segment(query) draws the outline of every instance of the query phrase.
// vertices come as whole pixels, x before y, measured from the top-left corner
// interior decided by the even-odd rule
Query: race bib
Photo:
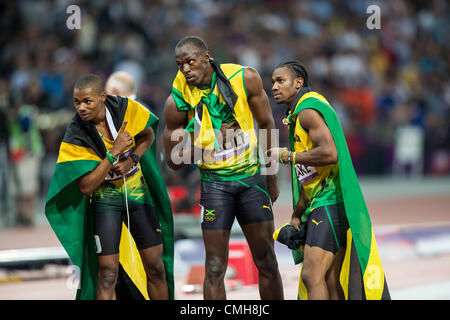
[[[318,176],[318,173],[314,166],[307,166],[300,164],[296,164],[295,167],[296,172],[298,180],[299,180],[300,184],[303,184],[308,181]]]
[[[107,175],[105,177],[105,181],[112,181],[117,180],[122,178],[124,176],[116,174],[112,171],[109,171]],[[134,152],[134,147],[133,147],[126,152],[120,155],[117,161],[124,160],[131,156]],[[125,174],[125,177],[128,177],[139,171],[139,167],[137,163],[135,165],[131,167],[129,171]]]
[[[233,142],[229,143],[226,147],[226,149],[220,150],[213,152],[214,161],[218,161],[225,160],[236,155],[238,155],[247,150],[250,146],[249,141],[249,135],[241,130],[239,128],[234,136]]]

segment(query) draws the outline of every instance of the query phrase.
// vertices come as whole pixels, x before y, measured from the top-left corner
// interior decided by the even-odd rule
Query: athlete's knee
[[[316,286],[325,281],[325,275],[319,272],[318,272],[317,268],[312,268],[306,267],[306,269],[304,264],[301,274],[301,278],[306,287],[309,288]]]
[[[275,254],[273,250],[267,250],[265,255],[262,257],[255,257],[254,260],[256,266],[260,275],[267,277],[276,277],[279,273],[277,260]]]
[[[117,280],[118,272],[118,268],[113,266],[100,266],[99,269],[98,282],[101,287],[105,289],[109,289],[115,286]]]
[[[157,279],[161,280],[165,279],[165,269],[162,260],[158,260],[150,266],[149,271],[148,271],[150,279]]]
[[[224,260],[217,257],[213,257],[215,258],[209,258],[206,260],[205,267],[205,277],[207,281],[213,283],[219,281],[220,281],[224,278],[226,270],[227,264],[227,263],[223,261]]]

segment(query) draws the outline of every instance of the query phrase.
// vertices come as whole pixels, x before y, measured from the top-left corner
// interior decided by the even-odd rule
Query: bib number
[[[300,184],[303,184],[314,178],[318,176],[318,173],[315,167],[311,166],[307,166],[300,164],[296,164],[295,167],[296,172],[298,180],[299,180]]]
[[[123,176],[117,174],[112,171],[109,171],[107,175],[105,177],[105,181],[112,181],[117,180],[122,178]],[[131,156],[134,152],[134,147],[133,147],[130,149],[121,155],[120,155],[118,160],[123,160]],[[125,177],[128,177],[139,171],[139,167],[138,164],[135,164],[135,165],[131,167],[129,171],[125,174]]]
[[[240,154],[248,149],[250,145],[249,140],[249,135],[241,130],[237,129],[235,134],[233,142],[228,145],[226,149],[218,151],[213,153],[214,161],[218,161],[225,160],[234,156]]]
[[[105,177],[105,181],[112,181],[120,179],[124,176],[120,175],[119,175],[113,172],[114,171],[109,171],[107,175]],[[125,177],[128,177],[139,171],[138,163],[132,167],[130,169],[125,175]]]

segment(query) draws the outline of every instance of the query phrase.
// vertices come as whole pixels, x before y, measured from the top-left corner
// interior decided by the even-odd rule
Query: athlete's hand
[[[234,140],[237,134],[240,127],[237,121],[235,120],[233,121],[229,123],[223,123],[221,124],[220,133],[222,136],[223,146],[222,144],[223,149],[230,149],[237,146]]]
[[[133,167],[135,163],[131,157],[128,157],[128,158],[120,160],[120,161],[112,166],[111,169],[115,174],[122,176],[129,172],[129,170]]]
[[[266,180],[267,182],[268,192],[270,196],[272,203],[275,203],[280,193],[278,182],[278,175],[276,174],[272,175],[268,175]]]
[[[273,147],[266,152],[266,155],[271,158],[272,161],[280,161],[280,155],[283,151],[287,151],[283,153],[283,162],[285,162],[287,161],[288,151],[289,151],[288,148],[285,148]]]
[[[121,154],[127,150],[133,143],[133,139],[129,132],[125,130],[125,129],[127,125],[127,120],[125,120],[123,125],[118,134],[113,146],[110,151],[111,155],[116,156],[120,155]]]
[[[299,230],[299,228],[301,221],[298,217],[294,217],[294,215],[291,219],[290,223],[295,229]]]
[[[215,151],[203,150],[203,149],[201,150],[202,154],[202,161],[207,164],[210,165],[214,163],[215,162],[214,157]]]

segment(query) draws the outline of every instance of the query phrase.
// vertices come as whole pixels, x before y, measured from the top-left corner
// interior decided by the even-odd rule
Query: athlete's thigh
[[[346,232],[348,227],[348,223],[345,214],[345,210],[343,204],[335,204],[316,208],[311,213],[306,224],[306,244],[312,247],[318,247],[336,254],[340,248],[340,247],[345,246],[346,240]]]
[[[241,191],[237,194],[236,201],[236,216],[238,221],[241,226],[248,224],[258,223],[268,221],[273,221],[273,210],[270,198],[268,194],[264,176],[256,175],[248,179],[242,180],[247,186],[241,188]]]
[[[117,200],[117,196],[113,190],[104,189],[102,195],[95,194],[91,200],[91,211],[93,215],[94,238],[96,247],[96,251],[99,256],[110,255],[119,253],[119,246],[122,227],[122,213],[121,215],[122,208],[121,203]]]
[[[228,258],[229,241],[230,237],[231,230],[206,229],[202,229],[202,232],[205,250],[205,254],[206,258],[205,265],[207,271],[212,269],[222,271],[226,269]]]
[[[154,245],[154,246],[139,250],[140,255],[144,265],[145,269],[151,269],[152,267],[153,266],[158,265],[162,262],[163,246],[164,245],[160,244],[158,245]]]
[[[312,247],[308,245],[305,245],[304,249],[303,272],[308,274],[312,277],[324,278],[331,266],[335,255],[333,252],[328,251],[316,246]]]
[[[161,227],[160,226],[157,214],[153,206],[145,203],[135,204],[130,207],[129,213],[130,217],[130,230],[137,247],[140,250],[148,248],[159,245],[162,243]]]
[[[234,221],[236,208],[235,203],[235,198],[232,192],[232,183],[212,181],[201,181],[201,196],[200,201],[202,220],[201,226],[203,230],[230,230]]]
[[[330,296],[330,299],[336,299],[340,300],[344,299],[344,294],[340,282],[340,273],[342,268],[342,264],[345,256],[345,251],[346,251],[345,247],[340,247],[338,253],[334,255],[333,261],[326,275],[326,281]]]
[[[274,227],[273,220],[243,225],[241,227],[248,243],[253,257],[255,261],[260,261],[269,258],[274,258],[274,251],[273,247],[274,243],[272,235],[274,231]]]
[[[306,239],[304,255],[304,271],[322,277],[330,270],[336,255],[340,248],[345,247],[345,236],[347,221],[346,223],[345,212],[342,212],[343,204],[336,204],[317,208],[309,215],[306,227]]]

